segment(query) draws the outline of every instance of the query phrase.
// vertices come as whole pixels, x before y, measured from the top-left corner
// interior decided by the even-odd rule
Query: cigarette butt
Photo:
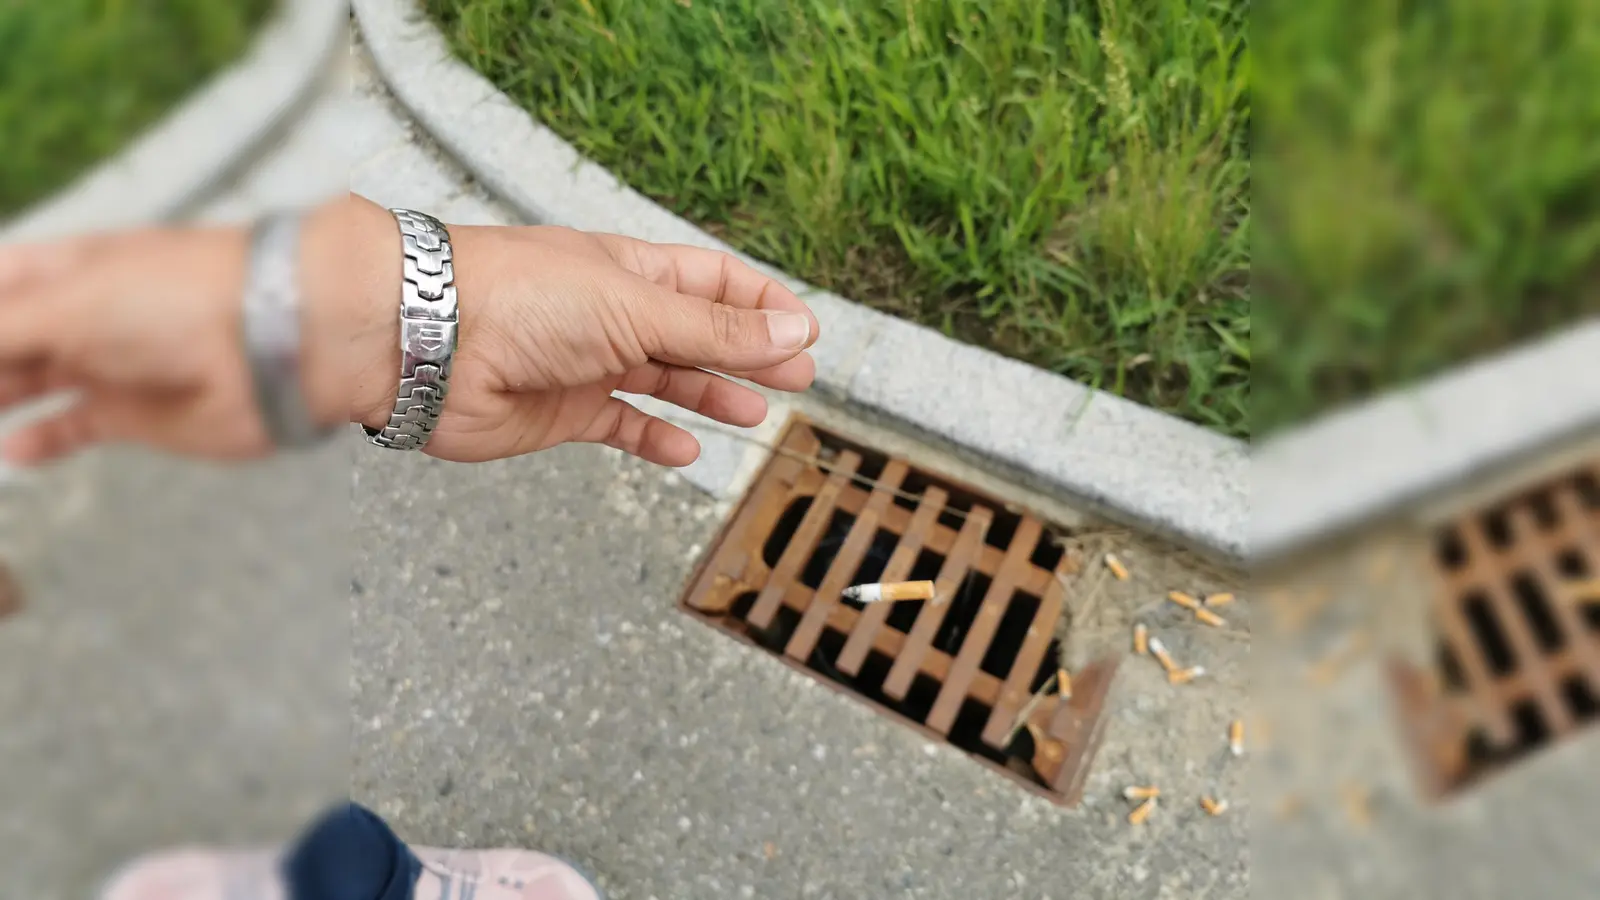
[[[1148,636],[1148,645],[1150,653],[1157,659],[1165,671],[1170,674],[1178,668],[1168,653],[1164,645],[1157,636],[1152,635]]]
[[[1227,801],[1213,798],[1209,796],[1202,796],[1200,800],[1200,804],[1207,814],[1211,816],[1217,816],[1222,814],[1227,811],[1229,805]]]
[[[1070,699],[1072,695],[1072,683],[1070,673],[1064,668],[1059,668],[1057,674],[1057,691],[1060,697],[1064,699]]]
[[[1155,809],[1158,802],[1157,798],[1153,796],[1145,800],[1128,815],[1128,822],[1133,825],[1140,825],[1147,821]]]
[[[1204,666],[1197,665],[1184,669],[1173,671],[1169,671],[1168,676],[1169,683],[1174,684],[1187,684],[1206,674]]]
[[[1129,786],[1124,788],[1123,793],[1123,797],[1128,800],[1146,800],[1158,797],[1160,796],[1160,788],[1154,785],[1148,785],[1146,786]]]
[[[1215,594],[1209,595],[1204,598],[1204,605],[1208,607],[1218,607],[1230,604],[1234,601],[1235,597],[1233,593],[1224,593]]]
[[[934,596],[935,586],[933,581],[918,581],[914,582],[885,583],[860,585],[844,589],[840,594],[846,599],[856,600],[863,603],[908,601],[913,600],[931,600]]]
[[[1225,627],[1226,621],[1209,609],[1202,607],[1194,609],[1194,615],[1196,619],[1209,626],[1219,628]]]
[[[1105,563],[1118,581],[1127,581],[1129,578],[1129,572],[1123,563],[1113,554],[1107,553],[1104,558]]]
[[[1143,623],[1138,623],[1134,626],[1133,635],[1133,642],[1134,652],[1138,655],[1146,655],[1150,652],[1149,643],[1149,634],[1147,626]]]
[[[1229,726],[1229,747],[1233,756],[1242,756],[1244,751],[1244,720],[1236,719]]]
[[[1167,596],[1169,600],[1177,605],[1190,610],[1198,610],[1200,607],[1200,602],[1193,596],[1180,591],[1170,591]]]

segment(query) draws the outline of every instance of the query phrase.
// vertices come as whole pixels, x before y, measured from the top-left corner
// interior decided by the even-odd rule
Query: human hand
[[[449,398],[427,452],[446,459],[476,461],[518,455],[569,441],[603,442],[662,465],[686,465],[698,455],[698,444],[686,431],[610,397],[613,391],[651,395],[729,424],[751,427],[766,417],[763,396],[714,373],[733,374],[775,390],[803,391],[814,377],[814,364],[804,350],[818,335],[816,320],[792,292],[724,253],[551,228],[452,227],[462,324]],[[80,396],[67,411],[23,428],[0,445],[0,454],[14,464],[41,464],[102,441],[139,443],[187,456],[234,459],[270,453],[241,339],[241,294],[249,236],[244,228],[138,230],[0,250],[0,410],[47,393],[74,389]],[[323,424],[349,419],[377,426],[386,421],[398,379],[399,240],[388,211],[353,196],[309,217],[302,243],[302,388],[312,417]],[[772,340],[783,313],[792,331],[787,341]]]
[[[570,441],[604,443],[658,464],[682,467],[698,457],[699,443],[684,429],[640,411],[611,393],[648,394],[730,425],[749,427],[764,421],[768,406],[760,393],[722,376],[732,375],[775,390],[804,391],[814,378],[815,364],[805,350],[818,336],[817,320],[793,292],[733,257],[716,251],[547,227],[450,227],[460,311],[460,336],[443,416],[423,452],[455,461],[478,461],[519,455]],[[358,291],[375,305],[364,320],[384,324],[356,343],[358,364],[352,418],[376,428],[389,419],[399,367],[396,285]],[[399,245],[388,213],[372,206],[363,213],[391,260],[372,269],[399,273]]]
[[[249,236],[241,229],[143,230],[82,237],[46,244],[0,248],[0,372],[0,411],[51,392],[77,391],[76,401],[65,411],[29,425],[8,437],[0,450],[8,461],[21,465],[41,464],[101,441],[137,442],[188,455],[238,459],[269,451],[263,422],[256,416],[248,368],[240,340],[240,294]]]

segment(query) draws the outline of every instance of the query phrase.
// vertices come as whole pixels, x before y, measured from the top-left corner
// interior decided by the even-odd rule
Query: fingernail
[[[774,345],[783,349],[797,349],[803,347],[810,337],[810,323],[807,315],[796,313],[768,313],[769,338]]]

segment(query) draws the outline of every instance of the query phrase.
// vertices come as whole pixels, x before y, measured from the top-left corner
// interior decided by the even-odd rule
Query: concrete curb
[[[246,56],[213,79],[126,150],[42,204],[25,211],[0,231],[0,241],[47,239],[87,229],[113,229],[170,220],[181,216],[216,188],[270,138],[306,99],[338,47],[348,21],[348,7],[334,0],[285,0]]]
[[[1248,511],[1245,445],[1183,421],[885,315],[813,287],[758,263],[807,299],[823,325],[823,337],[815,347],[819,392],[913,427],[1004,466],[1044,488],[1065,494],[1106,515],[1234,558],[1244,557]],[[691,244],[732,252],[728,246],[627,187],[531,117],[449,52],[445,41],[412,0],[354,0],[357,19],[379,74],[415,119],[484,186],[531,221],[626,234],[653,241]],[[729,454],[725,480],[702,471],[695,483],[738,484],[738,472],[749,468],[742,454]]]
[[[1409,389],[1399,390],[1262,443],[1253,456],[1251,554],[1259,560],[1282,555],[1378,516],[1392,514],[1506,469],[1531,462],[1529,457],[1600,431],[1600,321],[1591,321],[1551,337],[1463,367]]]

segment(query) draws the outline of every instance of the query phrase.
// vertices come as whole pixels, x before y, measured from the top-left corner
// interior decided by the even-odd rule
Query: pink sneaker
[[[142,858],[122,868],[108,883],[101,893],[102,900],[288,900],[277,867],[278,855],[272,852],[223,852],[198,848],[187,848]]]
[[[412,900],[603,900],[597,888],[574,868],[550,856],[531,851],[511,850],[478,851],[412,848],[423,867]],[[189,849],[150,856],[128,865],[107,884],[101,900],[289,900],[277,868],[277,854],[268,852],[234,853]]]
[[[455,850],[431,848],[411,848],[424,867],[414,894],[414,900],[572,900],[602,900],[602,895],[589,879],[565,862],[537,852],[516,850]]]

